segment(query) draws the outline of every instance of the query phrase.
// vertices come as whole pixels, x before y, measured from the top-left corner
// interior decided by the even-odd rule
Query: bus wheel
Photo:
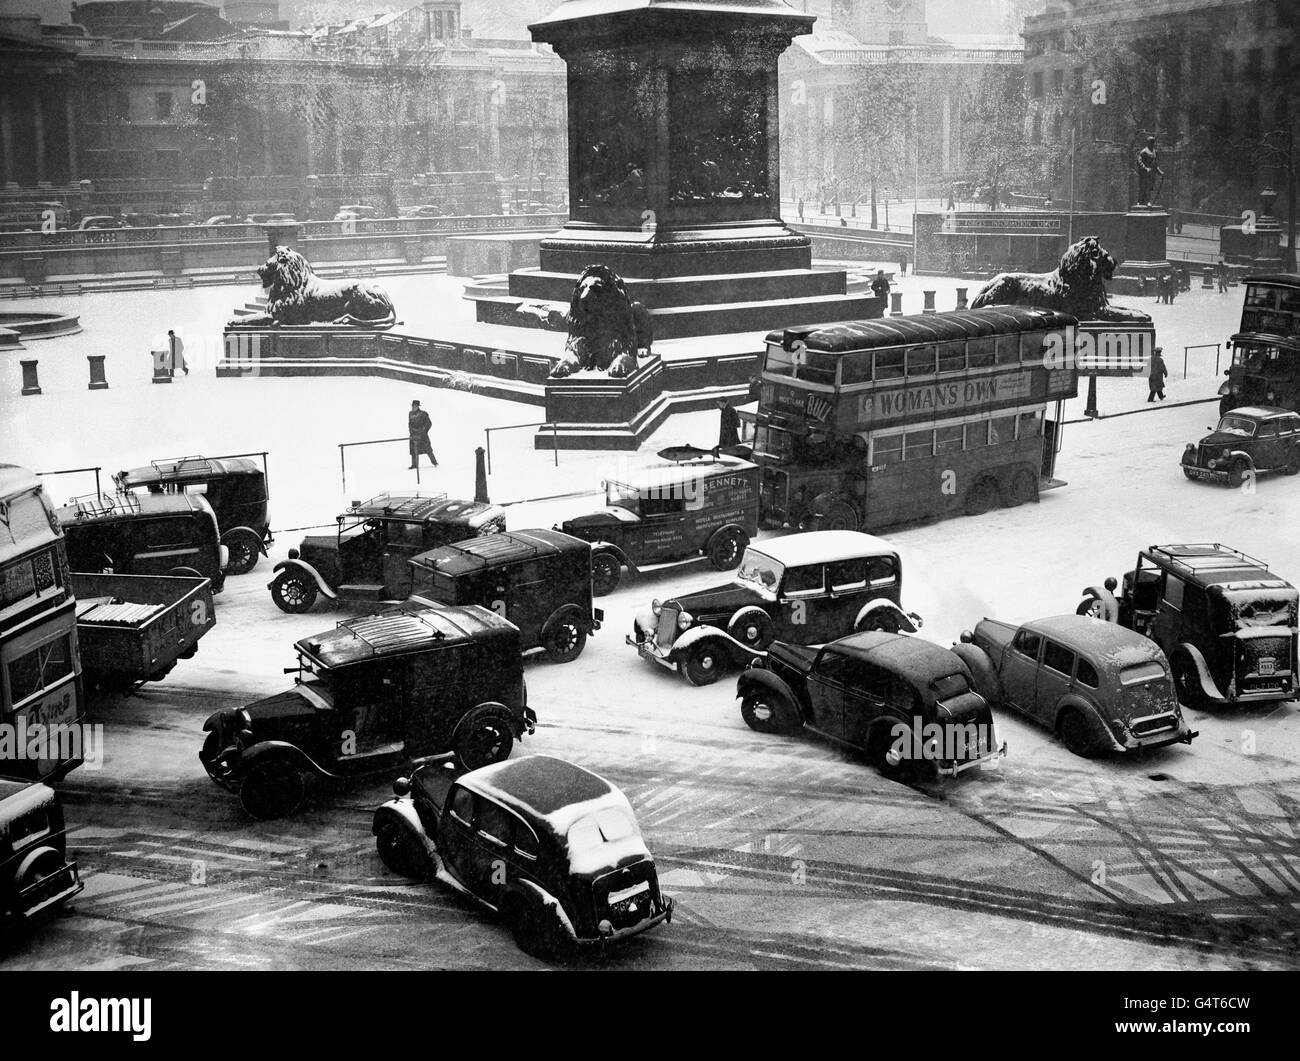
[[[1022,468],[1012,477],[1010,488],[1012,504],[1018,504],[1038,501],[1038,482],[1034,474],[1027,469]]]
[[[966,515],[973,516],[982,515],[997,506],[999,498],[995,487],[988,479],[982,479],[973,484],[967,494],[964,510]]]
[[[598,552],[592,557],[593,594],[597,596],[607,595],[615,590],[619,583],[621,575],[621,565],[616,557],[608,552]]]
[[[821,520],[819,529],[830,530],[843,530],[856,531],[859,527],[858,515],[850,505],[842,501],[837,501],[831,505]]]

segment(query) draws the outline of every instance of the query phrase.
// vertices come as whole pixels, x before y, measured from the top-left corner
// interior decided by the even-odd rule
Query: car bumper
[[[1192,478],[1201,480],[1226,483],[1228,479],[1228,472],[1215,469],[1202,468],[1194,465],[1184,464],[1183,468],[1186,475]]]
[[[946,765],[940,763],[936,763],[936,772],[941,776],[948,776],[955,777],[969,770],[977,767],[986,768],[996,768],[1002,758],[1006,757],[1008,750],[1008,742],[1004,741],[997,748],[981,756],[961,762],[950,762]]]
[[[642,641],[638,641],[630,635],[625,635],[625,643],[636,648],[641,658],[657,663],[669,669],[675,669],[677,663],[671,657],[671,650],[664,651],[653,639]]]
[[[584,947],[603,947],[645,932],[665,922],[670,922],[675,902],[669,897],[662,897],[662,909],[634,924],[596,937],[576,939],[576,943]]]

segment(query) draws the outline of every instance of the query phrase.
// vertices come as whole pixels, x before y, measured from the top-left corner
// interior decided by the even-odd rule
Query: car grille
[[[662,647],[670,647],[673,643],[677,634],[680,609],[666,604],[661,607],[656,630],[656,641]]]
[[[597,917],[608,919],[616,930],[634,925],[650,916],[660,908],[660,896],[653,862],[647,859],[599,877],[593,885]]]

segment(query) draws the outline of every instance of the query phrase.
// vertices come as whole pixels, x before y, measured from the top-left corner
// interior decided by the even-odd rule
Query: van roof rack
[[[94,493],[70,498],[67,507],[75,507],[77,518],[103,516],[121,513],[139,514],[141,510],[138,496],[129,493],[105,494]]]
[[[1171,566],[1190,572],[1221,569],[1246,565],[1268,570],[1267,563],[1237,549],[1218,543],[1183,543],[1149,547],[1149,552],[1159,555]],[[1196,559],[1197,563],[1188,563],[1192,559]]]

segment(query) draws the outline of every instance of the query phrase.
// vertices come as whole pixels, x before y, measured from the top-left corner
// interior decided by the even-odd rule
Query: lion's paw
[[[634,353],[624,353],[615,358],[608,369],[608,375],[612,378],[623,378],[635,373],[637,366],[637,361]]]

